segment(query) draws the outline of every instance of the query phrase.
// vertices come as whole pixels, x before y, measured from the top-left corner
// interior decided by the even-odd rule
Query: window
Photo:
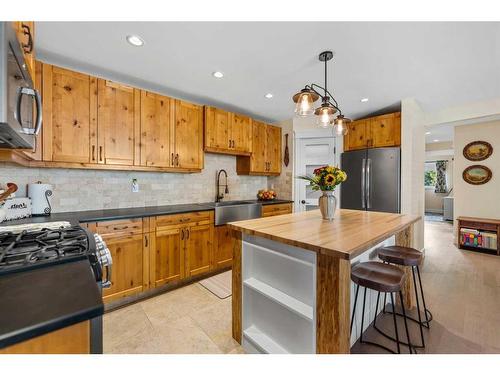
[[[437,178],[436,166],[435,162],[427,162],[425,163],[424,176],[424,183],[425,187],[430,188],[434,188],[436,184]]]

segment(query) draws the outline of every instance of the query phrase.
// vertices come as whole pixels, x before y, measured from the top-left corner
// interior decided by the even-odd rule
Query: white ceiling
[[[435,126],[426,128],[426,143],[448,142],[453,141],[454,137],[454,130],[455,124],[445,124],[442,125]]]
[[[449,106],[500,97],[500,23],[446,23],[300,22],[242,23],[200,22],[184,23],[162,22],[37,22],[36,39],[36,52],[41,60],[89,72],[197,102],[239,111],[268,121],[278,121],[292,118],[293,112],[292,95],[306,84],[314,83],[323,84],[323,67],[317,59],[318,52],[328,49],[335,51],[334,63],[330,63],[330,78],[328,84],[345,114],[353,118],[359,118],[385,108],[397,106],[402,98],[413,97],[420,102],[424,111],[436,111]],[[130,45],[124,40],[127,34],[139,34],[145,41],[145,46],[138,48]],[[218,69],[226,75],[221,79],[216,79],[210,74]],[[268,91],[275,96],[270,100],[263,97]],[[369,103],[360,103],[362,97],[369,97]]]

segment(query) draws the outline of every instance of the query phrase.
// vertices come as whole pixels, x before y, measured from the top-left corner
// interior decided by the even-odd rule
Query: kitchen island
[[[412,246],[413,224],[421,218],[417,216],[376,212],[370,212],[341,209],[337,211],[334,221],[323,221],[318,210],[230,223],[234,239],[233,258],[233,281],[232,320],[233,338],[244,346],[247,352],[276,353],[349,353],[352,342],[350,335],[351,291],[350,271],[352,262],[373,259],[377,254],[372,250],[379,246],[393,243],[403,246]],[[412,307],[411,278],[407,277],[403,293],[407,307]]]

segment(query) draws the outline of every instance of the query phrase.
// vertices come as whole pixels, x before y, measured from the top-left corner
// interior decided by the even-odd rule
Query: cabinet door
[[[152,267],[150,274],[152,287],[157,287],[165,284],[169,282],[176,281],[184,278],[185,259],[184,242],[185,231],[181,228],[175,228],[158,230],[155,237],[155,244],[151,254],[152,256],[150,260]]]
[[[229,266],[232,264],[232,255],[234,243],[234,239],[231,235],[231,229],[226,225],[215,227],[215,238],[213,248],[213,264],[214,268],[221,268]]]
[[[267,157],[266,157],[268,165],[267,166],[267,171],[272,174],[281,174],[281,128],[275,126],[267,125],[267,140],[266,151]]]
[[[173,115],[173,100],[167,97],[145,91],[141,91],[141,152],[141,165],[145,166],[166,167],[172,166],[173,160],[170,149],[170,130],[172,122],[171,118]]]
[[[99,151],[98,162],[110,165],[132,165],[139,164],[139,106],[140,100],[139,91],[131,87],[115,83],[108,80],[98,79],[98,137]]]
[[[129,236],[120,234],[116,235],[112,234],[108,235],[103,234],[103,238],[111,253],[112,261],[111,287],[103,290],[103,300],[107,302],[138,293],[143,291],[148,284],[144,274],[144,251],[143,234],[138,234]]]
[[[344,150],[347,151],[351,150],[362,149],[368,147],[369,132],[369,128],[370,120],[368,119],[366,120],[362,120],[354,121],[349,125],[349,129],[347,134],[344,138]]]
[[[210,255],[212,251],[213,235],[213,225],[203,225],[201,226],[192,226],[186,228],[186,276],[192,276],[207,272],[210,270]]]
[[[179,100],[175,100],[175,120],[174,133],[175,155],[174,166],[181,168],[192,169],[203,169],[203,110],[201,106]]]
[[[231,130],[230,139],[232,143],[231,147],[233,151],[245,153],[250,153],[252,149],[252,121],[250,117],[238,114],[233,113],[231,116]]]
[[[267,154],[266,150],[268,142],[267,131],[267,125],[264,123],[256,121],[253,121],[252,128],[252,138],[253,136],[252,145],[252,153],[250,157],[251,171],[256,172],[265,173],[267,170]]]
[[[399,146],[401,142],[400,117],[400,113],[395,113],[375,117],[370,120],[370,136],[369,147],[378,147]]]
[[[43,160],[48,161],[88,163],[97,163],[96,142],[96,97],[96,79],[87,75],[52,66],[47,64],[43,64]]]
[[[213,107],[205,107],[205,149],[208,151],[215,149],[216,150],[229,150],[230,146],[229,141],[229,130],[230,116],[229,112]]]

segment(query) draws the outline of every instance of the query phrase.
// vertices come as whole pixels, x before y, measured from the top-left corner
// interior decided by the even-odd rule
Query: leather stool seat
[[[403,271],[396,266],[372,261],[356,264],[351,270],[351,280],[361,286],[380,292],[397,292],[401,290],[405,279],[405,275]]]
[[[413,248],[400,246],[388,246],[382,248],[378,250],[378,257],[383,261],[404,266],[419,266],[421,263],[423,258],[423,254],[419,251]]]

